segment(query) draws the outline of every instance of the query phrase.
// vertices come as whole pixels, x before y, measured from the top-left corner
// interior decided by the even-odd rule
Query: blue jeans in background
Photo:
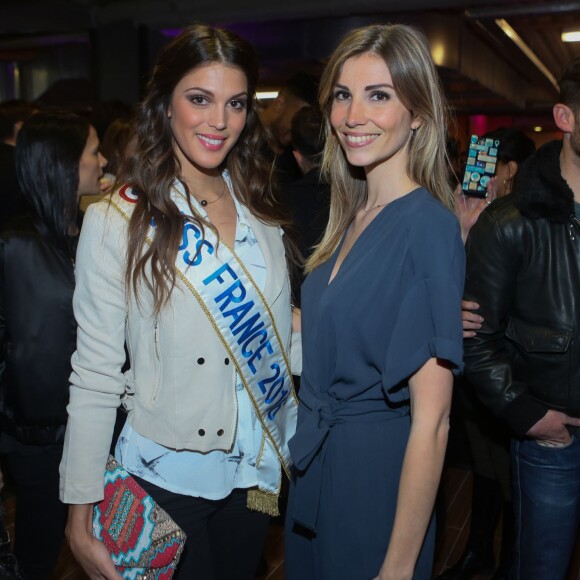
[[[580,437],[574,436],[572,441],[567,447],[546,447],[533,440],[512,440],[513,499],[516,534],[514,560],[511,573],[512,580],[565,580],[580,521]]]

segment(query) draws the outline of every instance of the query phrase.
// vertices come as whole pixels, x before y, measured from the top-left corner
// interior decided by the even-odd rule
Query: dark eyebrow
[[[190,91],[196,91],[200,92],[209,96],[214,96],[213,92],[208,90],[201,87],[188,87],[185,91],[186,93]],[[239,93],[231,96],[230,95],[229,99],[233,99],[245,96],[247,97],[247,91],[243,91]]]
[[[193,86],[195,87],[190,87],[186,88],[184,92],[195,91],[196,91],[209,95],[213,95],[213,92],[208,90],[201,87],[197,87]]]
[[[370,91],[382,88],[386,88],[393,89],[395,88],[391,85],[387,83],[381,83],[383,84],[370,85],[365,87],[365,91]]]
[[[382,88],[388,88],[394,90],[393,86],[387,83],[383,83],[381,84],[369,85],[365,87],[365,91],[370,91]],[[335,87],[338,88],[345,90],[350,90],[346,86],[339,84],[341,83],[336,83]]]

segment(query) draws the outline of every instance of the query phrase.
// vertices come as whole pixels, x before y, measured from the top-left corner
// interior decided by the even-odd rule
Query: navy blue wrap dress
[[[458,370],[462,365],[461,299],[464,285],[465,257],[457,219],[425,189],[419,188],[385,206],[361,234],[346,257],[333,281],[328,283],[341,246],[328,261],[310,274],[302,287],[302,333],[304,354],[297,433],[289,444],[295,467],[287,515],[286,546],[286,576],[288,580],[368,580],[378,574],[386,553],[394,519],[400,475],[410,429],[410,414],[408,378],[433,356],[445,360]],[[430,579],[433,555],[434,529],[432,521],[415,572],[415,579]]]

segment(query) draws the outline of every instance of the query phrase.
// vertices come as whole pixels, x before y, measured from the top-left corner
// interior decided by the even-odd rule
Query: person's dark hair
[[[70,112],[44,112],[32,116],[19,131],[16,144],[16,169],[19,184],[23,193],[47,228],[63,248],[69,249],[70,228],[76,224],[78,209],[79,164],[89,136],[90,126],[88,120]]]
[[[570,61],[565,68],[559,80],[560,96],[560,102],[570,107],[575,114],[580,114],[580,55]]]
[[[497,139],[500,141],[498,151],[498,160],[506,164],[514,160],[519,166],[530,156],[533,154],[536,148],[532,139],[525,135],[522,131],[510,128],[500,128],[483,135],[487,138]]]
[[[35,107],[31,104],[25,101],[16,99],[14,100],[6,101],[0,104],[0,140],[5,140],[13,137],[16,123],[21,122],[26,122],[30,116],[34,113]]]
[[[107,160],[107,172],[116,176],[119,172],[126,156],[128,146],[135,133],[131,119],[119,118],[111,122],[107,128],[100,146],[101,153]]]
[[[448,158],[452,160],[460,158],[461,152],[460,147],[460,143],[458,139],[447,134],[445,142],[445,146]]]
[[[458,139],[447,133],[445,141],[445,148],[447,157],[449,161],[449,183],[454,190],[461,181],[460,177],[461,171],[461,156],[460,143]]]
[[[292,147],[299,152],[311,162],[316,164],[320,164],[320,157],[324,147],[326,137],[323,114],[318,106],[309,106],[302,108],[293,116],[291,127],[291,139]]]
[[[258,218],[269,224],[284,224],[286,220],[275,200],[271,186],[273,160],[266,143],[264,130],[258,116],[258,106],[255,94],[258,78],[258,63],[255,51],[251,44],[231,32],[202,25],[194,25],[187,28],[162,51],[155,66],[143,101],[138,109],[135,125],[138,144],[136,152],[127,163],[126,171],[118,178],[132,187],[137,197],[137,203],[129,224],[126,280],[128,293],[132,290],[138,297],[138,284],[141,279],[154,295],[155,308],[158,312],[168,299],[176,280],[175,260],[182,230],[184,218],[171,198],[171,186],[181,173],[181,166],[174,152],[174,138],[167,113],[175,87],[184,76],[198,67],[219,63],[238,68],[245,74],[248,84],[248,98],[246,124],[238,140],[224,161],[223,168],[229,171],[236,197]],[[152,244],[145,244],[152,217],[156,225],[156,234]],[[204,225],[195,218],[186,218],[197,223],[202,230]],[[145,274],[148,264],[152,275]]]
[[[282,91],[293,96],[309,105],[313,105],[317,104],[318,96],[318,90],[319,80],[313,75],[303,72],[299,72],[288,78],[283,87]]]
[[[91,124],[95,128],[98,137],[101,142],[104,140],[104,136],[110,124],[117,119],[124,119],[128,120],[132,118],[133,114],[133,107],[122,101],[118,100],[111,100],[97,103],[91,111],[89,119]]]

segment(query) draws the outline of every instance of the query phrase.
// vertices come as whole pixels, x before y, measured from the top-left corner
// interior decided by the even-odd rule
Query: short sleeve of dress
[[[402,288],[402,303],[397,313],[382,375],[383,389],[389,400],[395,402],[408,398],[407,379],[430,359],[435,357],[449,362],[456,373],[460,372],[463,365],[463,348],[461,318],[461,303],[465,273],[465,252],[456,225],[448,220],[446,229],[434,228],[419,240],[410,240],[410,256],[415,273],[414,279],[408,289]]]

